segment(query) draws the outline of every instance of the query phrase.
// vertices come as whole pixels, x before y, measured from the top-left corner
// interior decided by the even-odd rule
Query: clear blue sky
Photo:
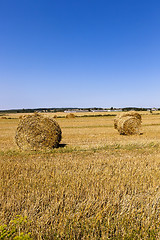
[[[145,107],[160,107],[160,0],[0,0],[0,109],[30,108],[47,107],[124,107],[128,106]]]

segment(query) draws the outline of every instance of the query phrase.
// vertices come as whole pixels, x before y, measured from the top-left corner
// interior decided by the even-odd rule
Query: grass
[[[18,123],[18,119],[0,119],[0,211],[0,225],[10,226],[10,222],[18,215],[25,219],[27,218],[27,222],[21,226],[21,230],[26,237],[29,232],[32,239],[106,239],[118,240],[121,239],[127,240],[134,239],[160,239],[160,129],[158,125],[160,119],[158,115],[143,115],[143,135],[137,136],[120,136],[117,131],[113,129],[113,117],[108,118],[98,117],[87,117],[71,119],[57,119],[62,129],[63,134],[62,147],[48,151],[29,151],[23,152],[19,151],[14,141],[15,131]]]

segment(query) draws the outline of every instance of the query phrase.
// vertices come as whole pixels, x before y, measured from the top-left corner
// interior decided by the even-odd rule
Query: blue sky
[[[145,107],[160,107],[160,0],[154,0],[38,0],[0,0],[0,84],[1,88],[0,97],[0,109],[30,108],[47,107],[124,107],[128,106]]]

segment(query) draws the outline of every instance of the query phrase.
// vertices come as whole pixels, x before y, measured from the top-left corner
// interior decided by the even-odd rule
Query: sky
[[[160,0],[154,0],[38,0],[0,0],[0,109],[45,108],[74,107],[160,107]]]

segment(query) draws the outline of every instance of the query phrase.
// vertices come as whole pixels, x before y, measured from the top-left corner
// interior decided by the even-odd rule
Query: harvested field
[[[114,240],[129,239],[160,239],[160,115],[144,114],[142,115],[143,122],[142,123],[143,135],[133,135],[129,136],[121,135],[114,129],[113,124],[114,116],[104,117],[82,117],[70,119],[62,118],[58,118],[58,113],[56,120],[62,129],[63,137],[59,148],[43,151],[20,151],[16,144],[14,139],[19,120],[19,116],[14,115],[14,119],[0,119],[0,221],[0,225],[6,224],[8,230],[11,222],[18,214],[23,218],[27,217],[27,222],[23,223],[20,228],[17,222],[17,232],[20,231],[26,234],[30,231],[32,239],[110,239]],[[50,118],[55,115],[49,114]]]

